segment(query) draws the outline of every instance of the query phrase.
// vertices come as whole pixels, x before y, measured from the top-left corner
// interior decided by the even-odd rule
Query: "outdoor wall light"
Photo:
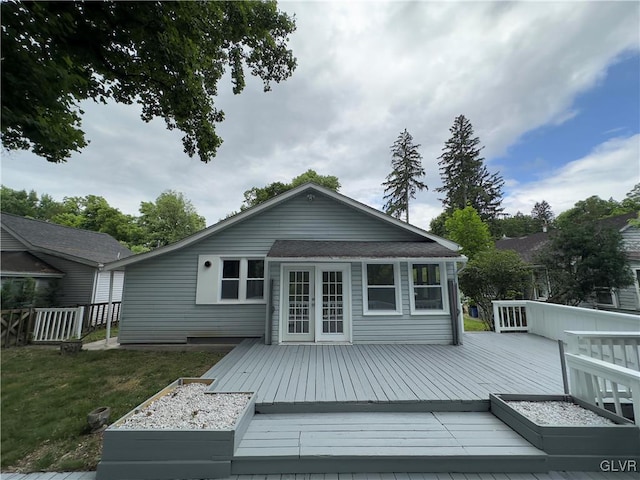
[[[207,260],[206,262],[205,260],[204,266],[208,268],[211,266],[211,261]]]

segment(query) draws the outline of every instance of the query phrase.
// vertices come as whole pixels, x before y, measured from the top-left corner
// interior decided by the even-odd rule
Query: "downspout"
[[[454,261],[455,277],[453,286],[456,288],[455,298],[457,299],[455,307],[458,313],[456,320],[452,314],[452,326],[454,334],[454,345],[463,345],[464,321],[461,297],[459,294],[459,284],[458,277],[459,273],[463,271],[466,266],[468,259],[465,259],[461,264],[460,268],[458,268],[458,260]]]
[[[273,301],[272,297],[273,287],[273,281],[270,276],[270,265],[269,261],[265,258],[265,273],[264,271],[265,279],[265,293],[267,302],[266,305],[265,321],[264,342],[267,345],[271,345],[272,337],[272,309]]]

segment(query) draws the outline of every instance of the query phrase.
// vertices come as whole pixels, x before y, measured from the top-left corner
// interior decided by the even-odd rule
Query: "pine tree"
[[[474,136],[473,128],[469,120],[462,115],[455,118],[454,123],[450,130],[452,136],[445,144],[442,154],[439,158],[440,171],[443,185],[435,190],[446,195],[441,200],[446,211],[450,213],[456,210],[463,209],[469,205],[473,207],[484,221],[495,219],[502,211],[502,188],[504,181],[498,172],[491,174],[484,164],[484,159],[479,155],[482,149],[479,138]]]
[[[414,198],[417,190],[428,189],[427,185],[419,180],[426,173],[421,163],[422,157],[418,150],[420,144],[414,144],[412,137],[405,128],[391,147],[392,155],[392,172],[387,176],[387,180],[382,184],[385,188],[384,198],[387,202],[384,207],[386,213],[399,219],[404,212],[406,221],[409,224],[409,198]]]
[[[553,220],[554,219],[554,215],[549,204],[546,200],[542,200],[542,202],[536,202],[533,208],[531,213],[531,217],[539,223],[540,223],[541,227],[546,230]]]

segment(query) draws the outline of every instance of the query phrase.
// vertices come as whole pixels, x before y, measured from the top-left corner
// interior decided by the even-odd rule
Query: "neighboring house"
[[[528,263],[531,267],[532,277],[532,287],[524,292],[525,299],[534,300],[547,300],[550,289],[550,284],[548,274],[546,268],[541,265],[536,264],[535,259],[540,250],[549,240],[549,236],[548,232],[539,232],[527,236],[516,238],[502,238],[495,243],[496,248],[500,250],[511,250],[516,252],[524,262]]]
[[[613,310],[640,311],[640,228],[629,225],[628,220],[638,217],[636,213],[629,213],[599,220],[601,225],[617,229],[621,232],[623,243],[623,248],[634,277],[634,284],[628,287],[620,289],[612,289],[605,285],[596,292],[595,301],[587,306]],[[496,248],[504,250],[515,250],[525,262],[531,264],[533,273],[533,289],[527,293],[527,298],[534,300],[546,300],[549,292],[549,282],[547,273],[544,267],[535,264],[535,257],[538,252],[549,240],[549,235],[546,231],[519,238],[504,238],[496,241]]]
[[[9,281],[22,281],[27,277],[35,280],[37,289],[41,291],[53,285],[54,280],[57,284],[55,302],[56,306],[68,306],[107,302],[109,297],[111,274],[101,270],[105,263],[130,256],[133,253],[108,234],[72,228],[38,220],[2,213],[0,217],[1,236],[0,240],[1,258],[0,275],[3,283]],[[120,301],[124,278],[124,271],[114,271],[112,301]]]
[[[313,184],[304,184],[255,207],[231,217],[174,244],[108,264],[105,269],[125,269],[126,273],[119,337],[120,344],[149,343],[179,343],[236,340],[249,337],[264,337],[266,344],[296,342],[384,343],[425,343],[444,344],[459,343],[462,321],[457,284],[457,268],[466,258],[458,253],[458,245],[398,220],[342,195]]]

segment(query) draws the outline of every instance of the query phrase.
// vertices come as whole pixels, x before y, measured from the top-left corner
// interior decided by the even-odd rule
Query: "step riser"
[[[476,458],[467,456],[463,458],[458,457],[430,458],[426,457],[364,458],[345,458],[335,457],[327,458],[287,459],[279,458],[273,459],[233,460],[231,466],[231,474],[303,474],[326,473],[391,473],[400,471],[410,473],[428,472],[469,473],[532,473],[549,471],[549,467],[544,456],[534,459],[514,456],[504,457],[486,457]]]
[[[316,402],[269,404],[256,403],[256,413],[262,414],[319,413],[329,413],[386,412],[410,413],[421,412],[477,412],[490,411],[490,400],[472,400],[468,401],[432,401],[410,402]]]

